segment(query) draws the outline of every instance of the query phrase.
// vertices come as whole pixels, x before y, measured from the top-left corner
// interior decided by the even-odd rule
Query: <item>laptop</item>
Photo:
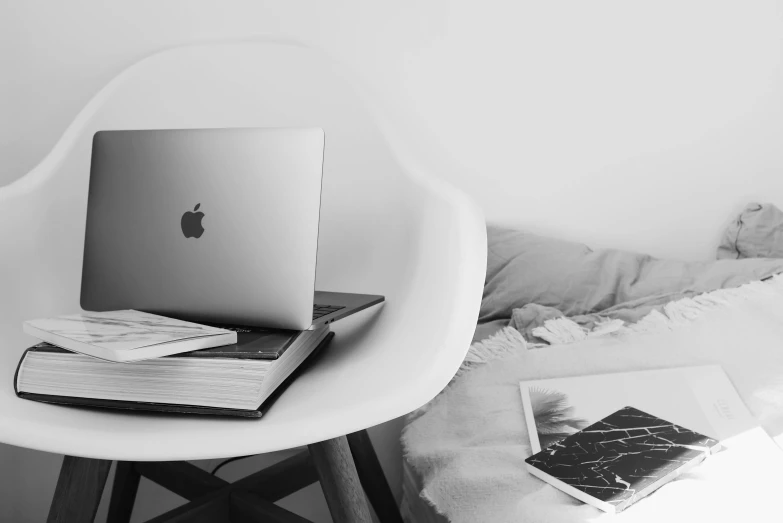
[[[93,311],[133,309],[194,321],[256,327],[302,330],[329,323],[384,301],[384,297],[377,295],[314,291],[324,149],[324,131],[317,128],[241,128],[227,129],[98,131],[93,138],[80,301],[82,309]]]

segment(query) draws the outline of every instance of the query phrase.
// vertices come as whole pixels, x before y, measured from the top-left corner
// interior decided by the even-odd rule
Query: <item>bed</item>
[[[714,363],[720,363],[762,429],[779,444],[783,441],[783,347],[778,349],[783,332],[783,241],[783,213],[773,206],[751,203],[727,226],[714,260],[694,262],[661,259],[622,250],[594,250],[585,245],[531,234],[522,230],[492,226],[488,227],[488,263],[484,294],[474,342],[458,374],[438,397],[407,417],[402,437],[404,455],[402,512],[407,522],[517,521],[542,522],[603,520],[601,511],[577,501],[528,475],[523,460],[531,454],[518,389],[519,380]],[[701,517],[730,517],[725,508],[708,502],[721,484],[705,487],[704,478],[688,476],[660,496],[651,496],[642,509],[622,513],[628,522],[666,516],[665,503],[687,491],[688,501],[682,503]],[[746,497],[775,500],[776,492],[769,482],[762,486],[750,481]],[[733,516],[744,517],[769,505],[747,503]]]

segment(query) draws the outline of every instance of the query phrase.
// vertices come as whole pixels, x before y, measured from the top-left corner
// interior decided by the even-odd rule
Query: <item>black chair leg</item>
[[[133,462],[118,461],[117,463],[108,512],[107,523],[129,523],[131,516],[137,493],[140,479],[140,475]]]
[[[362,430],[346,436],[357,470],[360,481],[367,497],[381,523],[404,523],[395,499],[390,488],[366,430]]]
[[[112,461],[65,456],[63,461],[47,519],[47,523],[92,523],[95,517]]]

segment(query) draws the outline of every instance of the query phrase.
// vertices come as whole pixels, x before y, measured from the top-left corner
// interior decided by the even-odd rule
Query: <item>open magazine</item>
[[[631,406],[719,440],[727,439],[739,433],[756,427],[757,423],[745,406],[722,368],[718,365],[676,368],[528,381],[520,383],[524,411],[532,449],[535,453],[626,406]]]

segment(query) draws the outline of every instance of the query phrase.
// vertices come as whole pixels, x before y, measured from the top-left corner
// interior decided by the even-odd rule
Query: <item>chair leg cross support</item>
[[[304,451],[233,483],[218,478],[188,462],[118,462],[110,500],[108,523],[129,523],[141,475],[186,499],[188,503],[152,519],[148,523],[175,523],[214,521],[228,521],[235,523],[258,521],[289,523],[302,523],[307,521],[273,503],[319,480],[333,520],[340,523],[372,523],[367,497],[382,523],[401,523],[402,519],[366,432],[360,432],[310,445],[309,451]],[[111,462],[65,456],[50,510],[48,522],[92,522],[99,503]]]

